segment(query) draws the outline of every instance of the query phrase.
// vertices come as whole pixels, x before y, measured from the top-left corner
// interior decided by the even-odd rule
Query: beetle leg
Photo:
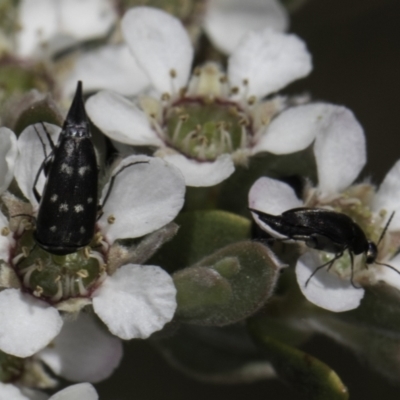
[[[308,284],[312,277],[321,269],[327,266],[328,266],[327,270],[329,271],[329,270],[333,265],[335,261],[341,257],[342,257],[343,253],[343,252],[336,254],[334,258],[331,260],[317,267],[311,274],[305,283],[305,287],[307,287]]]
[[[353,280],[354,276],[354,257],[352,252],[350,251],[349,251],[351,262],[351,272],[350,281],[352,286],[357,289],[361,289],[362,288],[361,286],[357,286],[355,285]]]

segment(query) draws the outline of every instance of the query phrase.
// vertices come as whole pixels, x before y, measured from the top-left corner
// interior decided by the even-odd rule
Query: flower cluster
[[[352,112],[344,106],[313,100],[311,94],[287,95],[278,92],[312,72],[312,59],[302,38],[287,32],[288,14],[278,0],[152,1],[132,8],[133,1],[91,0],[8,1],[0,11],[4,31],[0,33],[0,78],[6,76],[0,102],[8,106],[0,114],[0,149],[0,399],[33,400],[49,398],[42,390],[55,390],[59,378],[75,383],[53,394],[48,400],[99,399],[94,384],[110,377],[122,363],[123,340],[148,339],[171,365],[202,381],[238,383],[279,377],[307,393],[327,393],[328,397],[346,399],[347,390],[337,375],[327,365],[296,348],[315,333],[326,334],[356,352],[387,377],[398,380],[400,273],[400,160],[393,166],[379,187],[358,178],[367,160],[364,130]],[[82,80],[87,96],[83,98],[81,81],[62,128],[62,107],[68,105],[77,81]],[[26,92],[31,87],[44,88],[46,93]]]

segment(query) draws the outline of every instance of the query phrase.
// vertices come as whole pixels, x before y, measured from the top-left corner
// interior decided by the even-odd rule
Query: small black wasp
[[[371,264],[383,265],[388,267],[399,273],[394,267],[376,261],[378,254],[378,246],[382,239],[394,215],[394,211],[391,215],[382,232],[377,244],[367,238],[365,234],[358,224],[345,214],[324,209],[312,208],[295,208],[286,211],[280,215],[272,215],[253,209],[249,210],[255,214],[276,233],[284,238],[274,240],[291,240],[304,242],[308,247],[334,254],[333,259],[317,267],[306,281],[305,285],[306,287],[310,280],[321,268],[328,266],[328,271],[333,265],[335,261],[342,257],[345,251],[348,251],[351,261],[351,284],[356,287],[353,282],[354,259],[354,255],[366,254],[366,265]]]

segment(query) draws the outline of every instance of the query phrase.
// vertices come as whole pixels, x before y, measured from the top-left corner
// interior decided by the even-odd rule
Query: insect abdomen
[[[50,167],[42,197],[37,218],[35,238],[40,246],[51,253],[62,255],[71,253],[84,246],[88,245],[93,238],[97,213],[97,185],[98,173],[95,153],[90,137],[67,137],[61,139],[54,151],[53,161]]]

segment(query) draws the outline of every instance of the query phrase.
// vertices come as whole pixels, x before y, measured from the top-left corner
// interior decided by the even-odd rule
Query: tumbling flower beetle
[[[333,259],[317,267],[306,281],[305,287],[312,277],[322,268],[327,266],[329,270],[333,265],[335,261],[342,257],[346,249],[349,253],[351,261],[351,284],[356,287],[353,282],[354,256],[364,253],[366,256],[366,264],[374,264],[383,265],[388,267],[399,273],[394,267],[376,261],[378,254],[378,246],[382,239],[393,217],[394,213],[390,217],[384,228],[377,244],[367,239],[365,234],[358,224],[345,214],[328,210],[315,208],[295,208],[284,212],[280,215],[271,215],[257,210],[249,209],[258,216],[260,220],[270,227],[272,235],[277,234],[281,237],[273,240],[287,240],[302,241],[309,247],[317,250],[321,250],[335,255]]]
[[[80,248],[88,245],[93,238],[98,208],[98,170],[95,152],[91,139],[88,120],[85,110],[82,95],[82,83],[78,82],[77,89],[75,95],[56,145],[49,141],[52,146],[52,151],[42,164],[37,174],[34,185],[34,193],[39,203],[39,209],[36,221],[36,229],[34,233],[34,238],[39,246],[50,253],[58,255],[65,255],[75,252]],[[42,196],[39,195],[35,187],[39,176],[43,169],[47,177]]]

